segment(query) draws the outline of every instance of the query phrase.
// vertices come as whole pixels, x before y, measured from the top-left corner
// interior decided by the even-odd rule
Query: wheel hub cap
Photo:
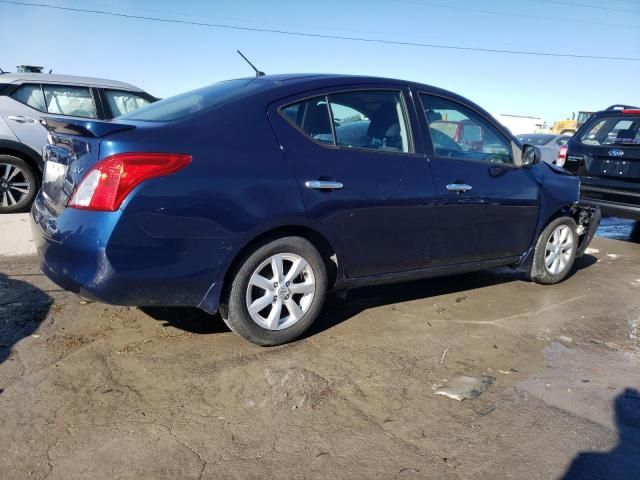
[[[4,163],[0,163],[0,207],[12,207],[23,203],[31,189],[31,184],[24,172],[18,167],[12,164]]]
[[[568,225],[560,225],[552,233],[547,243],[545,251],[545,268],[551,274],[556,275],[563,272],[569,265],[574,246],[574,233]]]
[[[263,262],[254,270],[249,280],[246,293],[246,304],[249,314],[254,322],[263,328],[270,330],[280,330],[290,327],[304,317],[311,306],[315,295],[315,276],[311,265],[299,255],[291,253],[275,254]]]
[[[286,300],[290,297],[290,293],[289,289],[285,286],[283,286],[278,289],[278,295],[281,300]]]

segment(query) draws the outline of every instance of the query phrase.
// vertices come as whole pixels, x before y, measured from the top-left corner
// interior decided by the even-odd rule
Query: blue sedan
[[[60,286],[91,299],[118,305],[151,306],[196,306],[212,314],[219,312],[232,331],[259,345],[279,345],[300,336],[319,315],[328,291],[507,266],[526,273],[532,281],[551,285],[564,279],[589,243],[600,219],[599,210],[579,205],[579,180],[559,167],[540,162],[540,151],[534,146],[523,146],[481,107],[449,91],[412,82],[371,77],[326,75],[276,75],[226,81],[160,101],[110,121],[82,120],[54,116],[44,120],[49,133],[43,184],[32,210],[33,229],[44,273]]]

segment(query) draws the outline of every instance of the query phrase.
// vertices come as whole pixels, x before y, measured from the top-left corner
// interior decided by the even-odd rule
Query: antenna
[[[237,50],[237,53],[253,68],[256,73],[256,77],[265,76],[265,73],[257,69],[240,50]]]

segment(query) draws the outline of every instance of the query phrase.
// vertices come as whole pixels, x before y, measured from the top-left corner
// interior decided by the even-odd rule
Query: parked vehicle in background
[[[599,206],[605,214],[640,220],[640,107],[614,105],[603,111],[595,113],[587,123],[572,137],[567,146],[564,168],[581,178],[581,199],[586,203]]]
[[[568,119],[555,122],[552,127],[551,133],[566,135],[572,135],[589,119],[593,112],[579,111],[576,119],[576,113],[572,114],[572,119]]]
[[[116,81],[83,77],[34,73],[2,73],[0,77],[0,177],[6,187],[0,187],[0,214],[24,211],[30,207],[42,180],[43,170],[42,150],[47,141],[47,130],[38,122],[43,114],[54,114],[87,119],[109,119],[127,113],[156,100],[153,96],[132,85]]]
[[[154,103],[110,122],[46,118],[51,142],[45,149],[47,177],[31,211],[34,235],[44,273],[60,286],[89,298],[121,305],[197,306],[213,314],[218,310],[231,329],[257,345],[276,345],[300,336],[318,317],[328,290],[444,275],[507,265],[524,272],[535,282],[551,285],[564,279],[591,239],[599,220],[598,211],[578,205],[579,180],[558,167],[540,161],[540,150],[533,145],[524,148],[482,108],[452,92],[416,83],[372,77],[325,75],[276,75],[223,82]]]
[[[507,114],[498,114],[494,117],[513,134],[515,135],[521,132],[539,132],[544,131],[546,125],[543,119],[539,117]]]
[[[516,136],[520,142],[520,143],[538,146],[542,155],[542,160],[548,163],[555,163],[557,159],[561,147],[566,146],[571,137],[566,135],[544,134],[532,133],[534,134],[522,134]]]

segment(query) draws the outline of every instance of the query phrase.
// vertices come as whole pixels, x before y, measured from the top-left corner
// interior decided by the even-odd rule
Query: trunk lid
[[[640,147],[613,146],[610,148],[607,147],[595,149],[584,155],[584,162],[586,171],[588,176],[615,178],[621,180],[636,182],[640,182]]]
[[[57,214],[61,213],[65,208],[76,186],[100,158],[100,144],[103,138],[113,133],[133,129],[134,125],[122,124],[96,120],[84,120],[53,118],[44,118],[41,122],[48,131],[48,145],[44,146],[43,157],[45,164],[41,192],[48,209]]]
[[[619,111],[612,111],[595,118],[575,135],[581,147],[581,152],[569,152],[568,161],[583,161],[586,176],[620,180],[629,182],[640,183],[640,115],[635,114],[635,110],[626,110]]]

